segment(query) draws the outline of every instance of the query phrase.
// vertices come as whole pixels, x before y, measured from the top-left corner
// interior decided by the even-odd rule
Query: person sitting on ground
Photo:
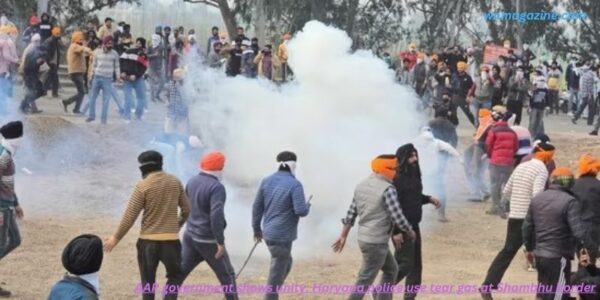
[[[81,299],[90,300],[99,299],[99,271],[101,267],[103,259],[103,246],[102,241],[97,235],[85,234],[77,237],[70,241],[63,250],[62,257],[62,263],[67,272],[62,279],[53,286],[47,300],[77,300]]]

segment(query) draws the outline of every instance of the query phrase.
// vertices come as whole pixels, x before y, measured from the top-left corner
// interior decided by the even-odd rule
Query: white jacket
[[[418,152],[419,156],[419,162],[422,174],[426,176],[431,175],[437,175],[440,167],[439,163],[441,154],[446,153],[454,157],[458,157],[460,155],[456,149],[447,143],[434,137],[431,129],[426,127],[422,131],[420,135],[414,140],[414,145]]]

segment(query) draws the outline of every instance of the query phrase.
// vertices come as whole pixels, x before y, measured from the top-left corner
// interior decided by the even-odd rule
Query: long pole
[[[260,242],[258,241],[256,241],[254,245],[246,259],[242,266],[236,275],[236,281],[246,266],[250,259],[257,246]]]

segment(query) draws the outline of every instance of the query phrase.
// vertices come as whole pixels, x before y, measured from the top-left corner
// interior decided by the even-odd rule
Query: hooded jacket
[[[486,147],[487,155],[490,160],[490,163],[494,165],[507,166],[512,166],[515,153],[517,153],[519,146],[518,138],[515,132],[509,128],[506,121],[498,121],[489,129],[486,139]]]
[[[414,228],[418,228],[418,225],[422,219],[422,205],[430,203],[431,197],[422,194],[423,188],[421,180],[421,174],[418,161],[413,165],[408,164],[408,160],[412,152],[418,152],[413,144],[407,144],[398,148],[396,152],[397,164],[396,173],[394,177],[393,183],[397,190],[398,194],[398,199],[403,212],[408,221]],[[396,227],[394,227],[394,235],[403,231]]]
[[[574,194],[581,203],[582,209],[582,220],[587,223],[593,224],[596,226],[600,225],[600,180],[596,179],[596,174],[586,174],[576,179],[572,190]]]
[[[51,23],[50,22],[50,17],[47,13],[43,13],[40,19],[41,21],[39,25],[39,31],[42,41],[44,41],[48,39],[52,34],[51,33],[53,27]],[[47,20],[44,20],[44,17],[47,17]]]

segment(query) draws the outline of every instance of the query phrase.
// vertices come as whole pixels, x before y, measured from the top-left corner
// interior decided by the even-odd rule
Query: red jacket
[[[487,157],[490,159],[490,163],[494,165],[508,166],[512,166],[514,157],[519,147],[518,142],[518,138],[515,132],[511,129],[509,127],[506,121],[498,121],[489,130],[486,140]]]

